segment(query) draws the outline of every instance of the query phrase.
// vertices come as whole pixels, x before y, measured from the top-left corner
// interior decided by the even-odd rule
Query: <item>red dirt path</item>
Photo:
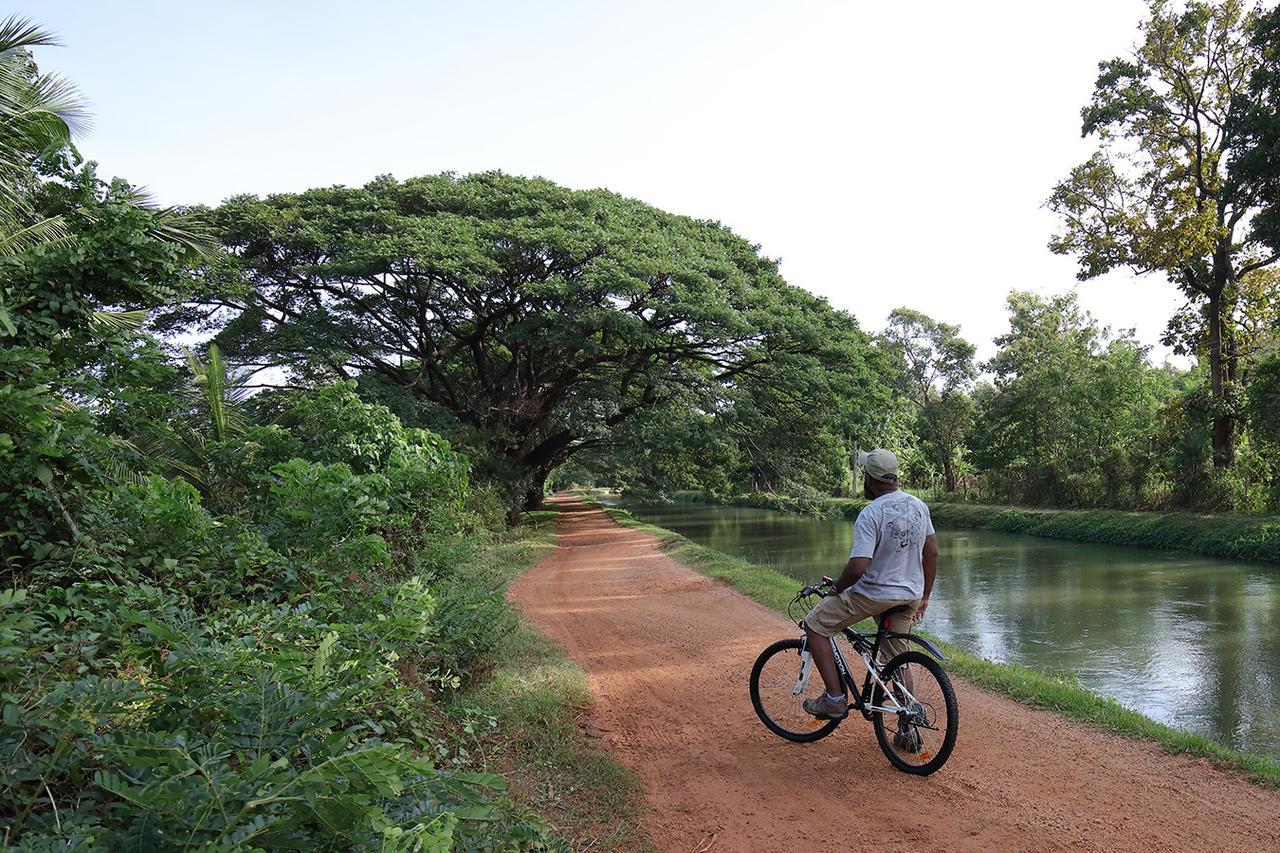
[[[949,764],[930,778],[911,777],[893,770],[878,749],[870,725],[851,717],[832,736],[811,745],[790,744],[770,734],[753,714],[746,687],[751,664],[764,646],[798,631],[786,618],[664,556],[652,535],[618,526],[602,512],[574,499],[557,498],[559,545],[549,557],[514,584],[512,594],[521,610],[564,647],[587,672],[594,701],[589,721],[615,758],[638,773],[651,809],[645,826],[659,849],[676,851],[923,850],[1280,850],[1280,793],[1256,786],[1203,760],[1170,755],[1150,744],[1112,736],[958,682],[961,732]]]

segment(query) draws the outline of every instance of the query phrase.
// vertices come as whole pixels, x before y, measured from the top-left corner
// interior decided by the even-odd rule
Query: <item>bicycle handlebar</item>
[[[832,593],[827,592],[828,589],[834,589],[835,585],[835,581],[828,576],[824,576],[820,582],[816,584],[806,585],[797,595],[794,601],[798,601],[803,598],[814,595],[820,595],[825,596]]]

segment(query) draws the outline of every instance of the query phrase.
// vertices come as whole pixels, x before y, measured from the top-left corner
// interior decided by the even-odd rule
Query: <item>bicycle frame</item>
[[[858,710],[866,720],[870,721],[874,713],[888,713],[896,716],[910,712],[898,704],[887,684],[880,677],[875,664],[881,644],[886,637],[910,639],[925,645],[942,657],[941,653],[930,643],[912,635],[898,634],[882,630],[873,635],[862,635],[846,627],[843,633],[859,656],[866,672],[862,688],[858,687],[840,649],[835,635],[830,640],[836,665],[842,682],[852,698],[852,707]],[[798,696],[805,690],[813,668],[812,653],[807,650],[807,636],[800,652],[802,660],[801,671],[793,693]],[[894,705],[888,706],[871,704],[873,682],[881,688],[884,696]],[[899,686],[911,702],[917,701],[904,684]]]

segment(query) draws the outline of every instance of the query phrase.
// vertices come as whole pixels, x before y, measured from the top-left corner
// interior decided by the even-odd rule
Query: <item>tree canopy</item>
[[[1099,328],[1071,294],[1046,298],[1027,292],[1015,292],[1009,296],[1010,332],[996,340],[1001,350],[983,367],[994,376],[994,388],[981,389],[977,396],[982,418],[973,442],[977,463],[1000,478],[1000,496],[1017,501],[1085,506],[1107,504],[1133,505],[1140,502],[1152,470],[1152,431],[1158,410],[1170,394],[1160,372],[1147,365],[1146,350],[1128,335],[1111,336]]]
[[[848,396],[875,383],[864,367],[870,346],[853,319],[779,277],[776,263],[720,224],[676,216],[603,190],[573,191],[540,179],[518,178],[494,172],[460,177],[448,174],[399,181],[382,177],[361,188],[332,187],[298,194],[234,198],[208,215],[232,257],[228,264],[208,270],[205,298],[174,320],[193,320],[200,311],[223,325],[217,339],[229,356],[305,376],[371,376],[432,407],[453,422],[450,432],[491,455],[490,468],[503,471],[513,493],[523,486],[527,503],[536,504],[548,473],[583,449],[603,444],[616,426],[687,391],[759,381],[793,382],[800,376],[817,395],[840,389]]]

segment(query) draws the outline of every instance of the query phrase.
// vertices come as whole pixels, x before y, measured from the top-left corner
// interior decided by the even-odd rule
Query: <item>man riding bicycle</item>
[[[923,501],[897,488],[899,459],[889,450],[879,449],[858,456],[864,475],[864,496],[871,501],[857,516],[850,558],[836,584],[836,593],[823,598],[806,616],[803,622],[807,637],[807,646],[827,688],[823,696],[802,702],[805,711],[820,719],[840,719],[848,715],[848,700],[838,672],[829,638],[862,620],[889,612],[891,631],[908,634],[913,620],[923,618],[935,579],[938,551],[929,509]],[[887,661],[908,647],[904,640],[886,640],[882,658]]]

